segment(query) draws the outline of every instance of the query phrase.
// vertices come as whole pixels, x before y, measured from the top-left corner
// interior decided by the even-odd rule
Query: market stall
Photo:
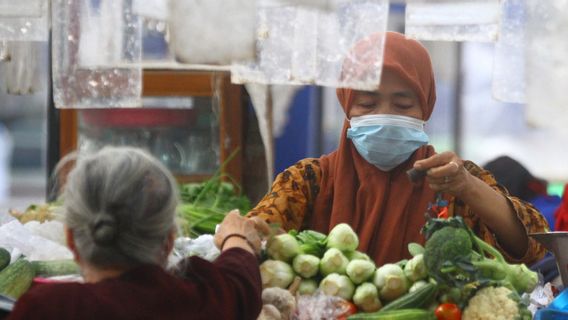
[[[50,68],[47,158],[48,179],[45,203],[0,213],[0,316],[8,315],[19,298],[32,288],[47,283],[85,282],[65,238],[61,192],[70,170],[81,156],[95,154],[106,146],[129,146],[145,150],[175,175],[180,200],[176,213],[178,228],[171,254],[167,257],[168,269],[194,255],[213,262],[222,252],[213,238],[228,212],[236,209],[245,216],[265,194],[266,202],[275,176],[275,136],[285,129],[291,101],[300,86],[343,88],[357,92],[372,92],[388,70],[383,70],[389,17],[394,7],[405,10],[403,23],[408,40],[495,43],[492,89],[495,99],[510,103],[525,103],[527,122],[554,130],[564,131],[566,63],[559,54],[568,44],[557,37],[565,29],[568,6],[563,3],[548,4],[535,0],[433,1],[343,0],[302,1],[276,0],[208,0],[158,0],[148,1],[106,0],[0,1],[0,60],[9,60],[6,88],[12,94],[24,95],[36,90],[34,72],[38,41],[49,43]],[[568,317],[568,307],[563,303],[568,276],[564,243],[566,232],[528,234],[552,252],[546,264],[525,265],[501,253],[498,240],[493,245],[484,240],[459,216],[448,217],[449,203],[433,190],[421,229],[413,237],[423,241],[403,243],[405,259],[378,264],[374,258],[383,244],[373,244],[373,253],[359,249],[361,236],[350,223],[335,223],[328,233],[311,230],[306,223],[290,228],[295,212],[284,211],[288,224],[270,224],[271,232],[263,239],[258,264],[262,285],[262,309],[257,319],[430,319],[445,320],[512,319],[543,319]],[[406,183],[421,181],[428,174],[425,170],[398,170]],[[306,180],[323,174],[298,164]],[[320,185],[306,191],[296,185],[293,191],[318,194]],[[466,164],[448,161],[461,170]],[[458,104],[461,83],[455,86]],[[281,205],[274,191],[274,207]],[[312,101],[303,101],[310,108]]]

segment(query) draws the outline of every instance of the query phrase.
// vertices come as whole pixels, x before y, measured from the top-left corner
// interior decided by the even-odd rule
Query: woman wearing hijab
[[[448,216],[461,216],[477,235],[500,250],[512,262],[534,263],[544,255],[545,249],[526,235],[532,232],[543,232],[547,223],[535,208],[519,199],[509,195],[505,189],[497,184],[492,175],[472,162],[462,160],[453,152],[436,153],[423,129],[433,110],[436,97],[433,70],[428,52],[420,43],[393,32],[387,32],[382,75],[379,89],[369,92],[338,88],[337,95],[346,115],[338,149],[318,159],[303,159],[277,176],[270,191],[248,215],[261,223],[279,223],[283,229],[311,229],[327,233],[338,223],[348,222],[360,237],[359,250],[366,252],[380,265],[409,257],[406,246],[410,242],[424,243],[420,230],[425,222],[424,214],[439,192],[448,202]],[[412,183],[405,172],[412,168],[426,172],[426,177],[417,183]],[[355,53],[377,43],[381,38],[374,35],[356,45]],[[349,60],[344,63],[344,70],[350,66]]]

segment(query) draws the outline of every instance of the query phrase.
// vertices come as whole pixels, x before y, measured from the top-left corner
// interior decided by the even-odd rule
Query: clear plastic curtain
[[[568,1],[562,0],[527,0],[528,6],[527,11],[528,15],[527,36],[527,99],[528,103],[526,115],[529,122],[534,125],[567,130],[568,120],[568,95],[566,95],[566,85],[568,81],[568,61],[565,56],[568,51]]]
[[[367,47],[366,51],[360,49],[354,58],[352,50],[356,44],[386,31],[389,6],[388,0],[355,0],[351,1],[332,1],[325,3],[329,6],[286,5],[291,1],[285,1],[280,5],[272,5],[265,3],[258,9],[257,40],[257,59],[248,63],[234,64],[232,68],[232,81],[236,83],[288,84],[294,85],[309,84],[336,87],[349,87],[365,90],[376,88],[380,79],[384,41],[375,39],[376,45]],[[346,58],[351,62],[349,66],[343,65]]]
[[[47,41],[49,29],[48,24],[48,9],[49,1],[43,0],[0,0],[0,40],[25,41]]]
[[[41,42],[35,41],[11,41],[7,43],[6,55],[7,54],[6,68],[4,70],[4,75],[7,92],[8,94],[21,95],[30,94],[36,92],[40,84],[37,76],[38,68],[38,63],[40,60],[40,52]]]
[[[53,44],[53,85],[55,105],[59,108],[93,108],[136,107],[141,106],[142,73],[141,66],[141,29],[139,17],[132,13],[132,1],[120,0],[54,0],[52,4]]]
[[[498,35],[500,6],[498,0],[429,0],[422,2],[409,2],[406,7],[405,34],[409,37],[420,40],[449,41],[476,41],[489,42],[496,41]]]
[[[526,80],[525,71],[526,33],[525,28],[527,23],[526,0],[503,0],[501,7],[501,20],[499,32],[499,38],[495,45],[495,54],[493,68],[493,81],[492,86],[493,96],[497,99],[504,102],[521,103],[526,103]]]

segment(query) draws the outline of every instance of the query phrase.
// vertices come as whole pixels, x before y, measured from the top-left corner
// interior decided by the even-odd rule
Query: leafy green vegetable
[[[244,215],[252,208],[249,200],[246,196],[242,195],[240,187],[235,183],[231,183],[223,180],[233,181],[230,175],[220,173],[225,165],[235,156],[237,151],[234,151],[227,159],[210,179],[201,183],[188,183],[180,185],[180,195],[182,202],[178,209],[178,215],[181,219],[182,232],[187,236],[194,237],[203,234],[211,234],[215,233],[216,225],[220,223],[228,212],[237,208]]]
[[[349,251],[344,253],[347,258],[351,261],[354,260],[361,260],[372,261],[370,257],[366,254],[362,252],[358,251]]]
[[[413,242],[408,244],[408,250],[409,252],[413,257],[419,254],[423,254],[425,249],[424,248],[423,246],[417,243],[416,243]]]
[[[327,248],[336,248],[343,251],[352,251],[356,250],[359,244],[358,236],[348,224],[344,223],[340,223],[335,226],[330,232],[327,239]]]
[[[300,253],[300,247],[298,242],[295,237],[287,233],[283,233],[272,237],[268,240],[267,247],[267,252],[269,256],[274,259],[288,262]]]
[[[385,264],[376,270],[373,281],[379,290],[379,295],[382,300],[391,301],[401,296],[407,292],[409,287],[409,283],[402,268],[396,264]]]
[[[349,262],[349,261],[343,254],[339,249],[334,248],[330,248],[330,249],[326,251],[322,258],[320,262],[320,270],[321,274],[325,276],[332,273],[345,274],[346,268]]]
[[[355,284],[359,284],[366,281],[371,277],[372,277],[374,272],[376,268],[374,263],[370,261],[356,259],[349,262],[346,268],[346,273],[349,277]]]
[[[315,293],[318,288],[318,284],[316,280],[312,279],[302,279],[299,286],[298,291],[299,295],[311,295]]]
[[[313,255],[307,254],[300,254],[295,257],[293,261],[293,268],[296,273],[300,275],[304,278],[309,278],[314,276],[318,273],[320,260],[319,258]]]
[[[480,288],[489,285],[495,285],[508,287],[514,290],[519,294],[531,292],[538,283],[538,275],[523,264],[508,264],[501,253],[496,249],[475,235],[465,223],[461,217],[453,217],[449,219],[429,219],[422,231],[427,238],[424,255],[424,260],[429,274],[439,283],[448,287],[446,294],[450,300],[462,305]],[[455,288],[463,288],[456,293]]]
[[[419,280],[426,279],[428,275],[428,271],[426,268],[424,260],[424,254],[417,254],[405,264],[404,268],[404,272],[406,276],[410,281],[415,282]]]
[[[340,275],[336,273],[331,273],[324,278],[321,282],[319,287],[322,292],[327,295],[338,296],[346,300],[351,300],[355,290],[355,286],[348,277],[344,275]]]
[[[295,236],[300,244],[300,249],[302,253],[309,254],[313,255],[319,258],[321,258],[326,249],[327,239],[327,235],[311,230],[305,230],[298,233],[298,232],[292,229],[289,233]]]
[[[375,285],[371,283],[367,282],[362,284],[357,287],[353,296],[353,301],[357,306],[361,310],[365,312],[374,312],[379,310],[382,306],[381,302],[379,299],[378,291]]]
[[[263,288],[273,287],[277,287],[285,289],[291,284],[293,280],[295,275],[293,271],[291,266],[286,263],[282,261],[274,260],[265,260],[260,266],[260,271]]]

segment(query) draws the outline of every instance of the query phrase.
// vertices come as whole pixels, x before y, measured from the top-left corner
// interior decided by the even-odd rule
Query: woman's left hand
[[[426,171],[426,180],[432,190],[448,193],[458,197],[466,190],[472,177],[469,173],[463,166],[463,161],[454,152],[443,152],[422,160],[416,161],[414,165],[414,169]]]

